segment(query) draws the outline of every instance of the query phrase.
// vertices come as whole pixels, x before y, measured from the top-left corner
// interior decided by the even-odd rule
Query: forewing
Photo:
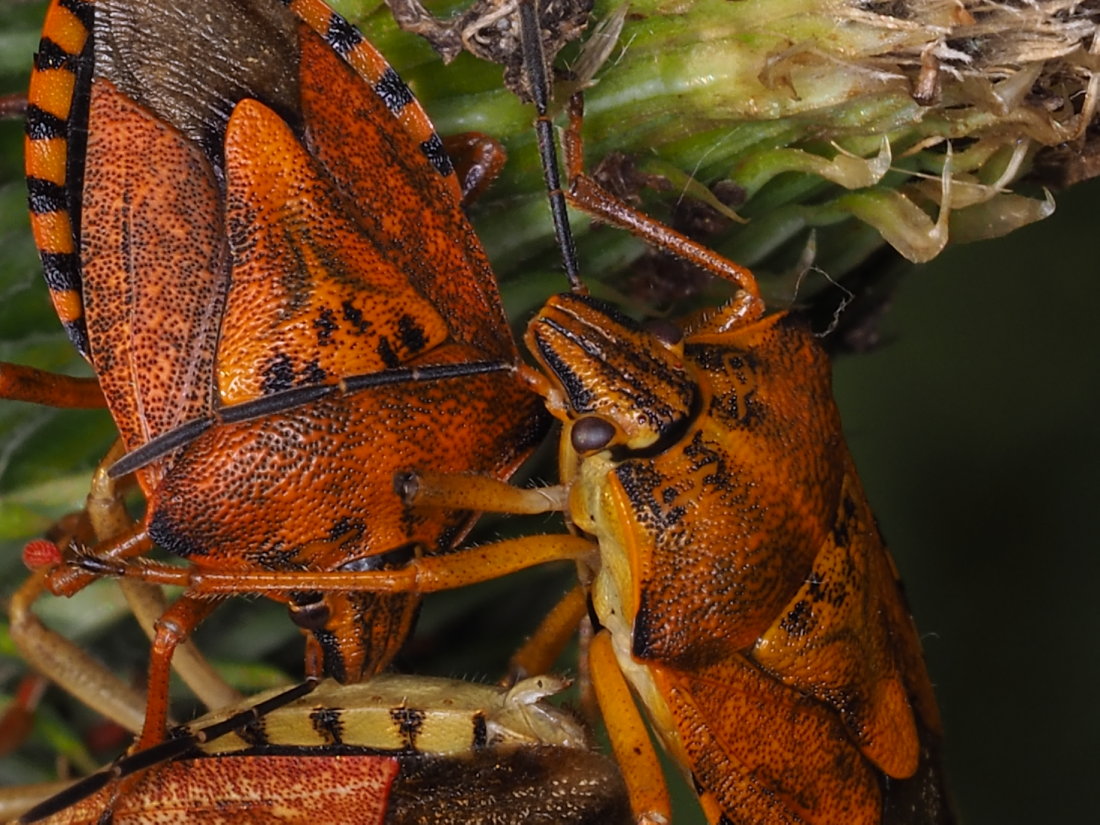
[[[517,359],[516,351],[488,260],[461,208],[454,174],[441,175],[437,164],[428,161],[443,151],[430,125],[413,116],[413,95],[392,69],[385,67],[372,92],[356,75],[311,33],[303,33],[301,90],[308,148],[346,197],[352,212],[404,275],[410,286],[442,310],[453,339],[477,348],[484,358]],[[395,129],[395,117],[403,124]]]
[[[656,679],[664,692],[695,782],[713,796],[730,821],[769,825],[801,823],[808,825],[880,825],[881,800],[877,778],[835,715],[821,704],[763,673],[742,657],[733,657],[692,674],[659,671]]]
[[[187,420],[209,413],[214,349],[223,301],[227,264],[219,195],[207,160],[181,133],[120,93],[109,81],[100,79],[92,87],[81,248],[90,343],[98,376],[124,441],[131,449]]]
[[[366,233],[349,212],[348,203],[321,174],[288,126],[264,104],[248,100],[240,102],[231,118],[226,139],[227,192],[226,223],[232,259],[232,275],[218,355],[218,383],[222,404],[235,404],[294,386],[333,383],[340,378],[393,368],[442,343],[447,337],[446,324],[430,303],[413,289],[384,246]]]
[[[928,682],[911,618],[896,609],[901,598],[890,563],[857,480],[848,474],[833,529],[818,554],[808,579],[776,623],[758,640],[751,657],[783,681],[835,708],[868,758],[890,777],[906,778],[916,771],[920,748],[915,715],[908,698],[907,679],[926,686]],[[917,670],[907,675],[905,668]]]

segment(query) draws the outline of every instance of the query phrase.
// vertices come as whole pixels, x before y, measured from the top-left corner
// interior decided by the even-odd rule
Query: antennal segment
[[[548,115],[550,95],[545,54],[543,49],[538,18],[537,0],[519,0],[521,44],[530,93],[537,111],[536,133],[557,243],[561,252],[564,270],[572,292],[582,294],[588,293],[580,279],[575,245],[568,217],[565,197],[561,187],[560,172],[553,131],[553,125]]]

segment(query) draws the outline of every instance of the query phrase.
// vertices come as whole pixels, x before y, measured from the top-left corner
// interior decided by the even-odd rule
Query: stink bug
[[[588,556],[578,553],[600,629],[589,655],[595,691],[640,822],[668,822],[671,814],[660,768],[630,692],[642,703],[657,735],[694,784],[709,823],[826,825],[943,825],[954,822],[939,765],[940,720],[912,619],[841,433],[827,357],[805,323],[786,310],[767,315],[753,274],[617,200],[584,173],[581,146],[582,109],[579,96],[572,100],[565,143],[570,203],[732,283],[738,290],[730,302],[675,325],[663,323],[647,328],[578,290],[551,299],[528,325],[526,341],[542,372],[527,375],[563,426],[560,453],[562,488],[532,492],[488,480],[479,486],[446,474],[409,474],[399,480],[409,500],[433,507],[450,503],[516,513],[563,508],[578,533],[594,541]],[[529,60],[545,157],[553,158],[538,54]],[[522,3],[526,31],[534,32],[530,3]],[[477,548],[488,572],[494,548]],[[499,558],[499,570],[510,569],[511,547]],[[556,169],[546,172],[552,194],[557,190]]]
[[[788,311],[767,315],[752,274],[610,196],[582,171],[580,99],[575,97],[566,142],[570,202],[732,282],[740,289],[729,303],[675,325],[641,326],[613,308],[576,292],[552,298],[528,325],[526,343],[542,369],[523,372],[564,427],[560,450],[562,487],[520,491],[496,480],[422,472],[403,473],[395,483],[412,506],[457,506],[519,514],[564,509],[579,535],[555,548],[541,536],[410,562],[407,571],[362,574],[355,587],[374,577],[378,591],[437,588],[443,582],[486,578],[553,558],[579,561],[600,626],[588,655],[596,692],[639,822],[668,822],[671,814],[663,777],[630,689],[638,697],[666,748],[692,780],[709,823],[745,825],[780,822],[819,825],[947,825],[953,821],[938,761],[940,722],[915,629],[844,440],[831,390],[828,360],[810,330]],[[211,595],[232,591],[233,581],[215,571],[134,570]],[[318,578],[334,590],[349,586],[330,574]]]
[[[449,549],[466,532],[469,512],[410,512],[391,492],[394,471],[412,465],[507,478],[542,436],[545,415],[515,371],[517,357],[488,262],[462,211],[462,192],[446,151],[411,92],[363,37],[319,0],[209,2],[194,16],[169,0],[54,0],[49,8],[28,96],[26,154],[32,225],[55,307],[76,348],[89,359],[129,455],[110,470],[116,476],[134,472],[147,500],[144,520],[126,534],[89,549],[101,562],[142,555],[154,544],[205,569],[273,576],[278,588],[243,583],[239,591],[268,593],[285,602],[308,638],[307,671],[353,682],[384,668],[404,639],[418,606],[415,594],[326,593],[313,571],[337,571],[351,577]],[[173,649],[214,605],[186,592],[159,622],[152,653],[144,745],[163,737],[169,664]],[[46,386],[31,372],[25,381],[4,381],[8,396],[71,406],[97,402],[95,391],[71,381]],[[71,594],[91,580],[87,572],[63,566],[48,577],[54,593]]]
[[[563,686],[548,676],[524,680],[508,690],[454,680],[382,675],[367,682],[343,686],[330,680],[289,690],[277,689],[178,728],[166,743],[119,760],[112,769],[88,777],[23,814],[18,822],[83,823],[226,822],[345,822],[366,825],[488,823],[616,823],[630,820],[624,786],[611,761],[589,749],[586,732],[569,714],[541,700]]]

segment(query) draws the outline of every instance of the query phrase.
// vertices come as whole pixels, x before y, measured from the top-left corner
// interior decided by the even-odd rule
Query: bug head
[[[566,425],[573,448],[582,455],[609,448],[646,449],[658,443],[689,419],[694,408],[695,384],[684,368],[680,330],[669,324],[655,324],[650,330],[605,303],[589,297],[570,293],[551,298],[529,325],[526,337],[528,347],[550,380],[548,406]]]

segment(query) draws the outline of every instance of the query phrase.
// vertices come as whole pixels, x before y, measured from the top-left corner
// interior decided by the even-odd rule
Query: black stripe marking
[[[34,70],[42,70],[65,69],[72,71],[72,66],[77,56],[67,51],[50,38],[45,37],[40,41],[38,50],[34,56]]]
[[[546,336],[537,334],[537,327],[534,339],[537,355],[555,376],[564,390],[569,405],[574,412],[582,413],[591,411],[595,403],[595,396],[584,381],[580,378],[573,366],[562,358]],[[541,323],[551,328],[552,331],[562,336],[566,335],[566,331],[556,322],[549,319],[542,319]]]
[[[79,273],[79,262],[77,256],[73,253],[57,253],[40,251],[40,257],[42,262],[44,279],[49,289],[56,292],[65,291],[81,291],[82,285]]]
[[[59,0],[59,6],[68,10],[79,19],[82,24],[88,29],[91,30],[94,20],[94,3],[87,0]]]
[[[32,103],[27,106],[25,125],[25,134],[32,140],[44,140],[67,137],[68,129],[68,121],[44,110]]]
[[[28,192],[28,205],[32,214],[41,215],[66,211],[68,207],[68,200],[66,188],[51,181],[31,176],[26,179]]]
[[[312,727],[321,737],[328,746],[343,744],[343,735],[344,725],[342,717],[342,712],[339,708],[321,707],[310,712],[309,717]]]
[[[265,722],[263,718],[259,718],[252,721],[242,727],[237,731],[237,735],[250,746],[256,748],[260,748],[270,744]]]
[[[347,683],[347,675],[346,664],[342,655],[339,640],[335,634],[322,628],[318,628],[311,631],[315,639],[321,647],[322,653],[323,670],[325,674],[342,683]]]
[[[402,344],[410,353],[417,354],[426,346],[427,340],[425,331],[413,316],[404,313],[398,320],[398,336]]]
[[[70,341],[82,357],[90,360],[90,343],[84,319],[76,321],[64,323],[63,326]]]
[[[406,707],[398,707],[390,710],[391,718],[397,726],[400,734],[404,740],[406,749],[416,750],[416,740],[423,726],[426,714],[422,710]]]
[[[387,337],[384,336],[380,338],[376,347],[376,353],[388,369],[397,369],[402,362],[394,350]]]
[[[422,152],[435,169],[444,177],[451,175],[454,171],[451,160],[445,149],[441,139],[434,131],[429,139],[421,143],[420,148]]]
[[[486,747],[488,743],[487,722],[484,712],[478,711],[474,714],[473,721],[473,749],[478,750]]]
[[[338,14],[332,13],[325,37],[326,42],[340,55],[346,58],[364,39],[362,34],[351,24]]]
[[[395,115],[400,113],[403,108],[414,101],[414,95],[409,87],[391,67],[388,67],[373,88],[390,111]]]
[[[190,442],[216,423],[235,423],[285,411],[339,392],[348,393],[360,390],[404,383],[452,379],[484,374],[510,371],[515,367],[499,360],[436,365],[419,368],[400,368],[350,377],[338,384],[296,388],[223,408],[217,414],[217,418],[194,419],[157,436],[121,458],[108,469],[108,476],[115,478],[138,469]]]

